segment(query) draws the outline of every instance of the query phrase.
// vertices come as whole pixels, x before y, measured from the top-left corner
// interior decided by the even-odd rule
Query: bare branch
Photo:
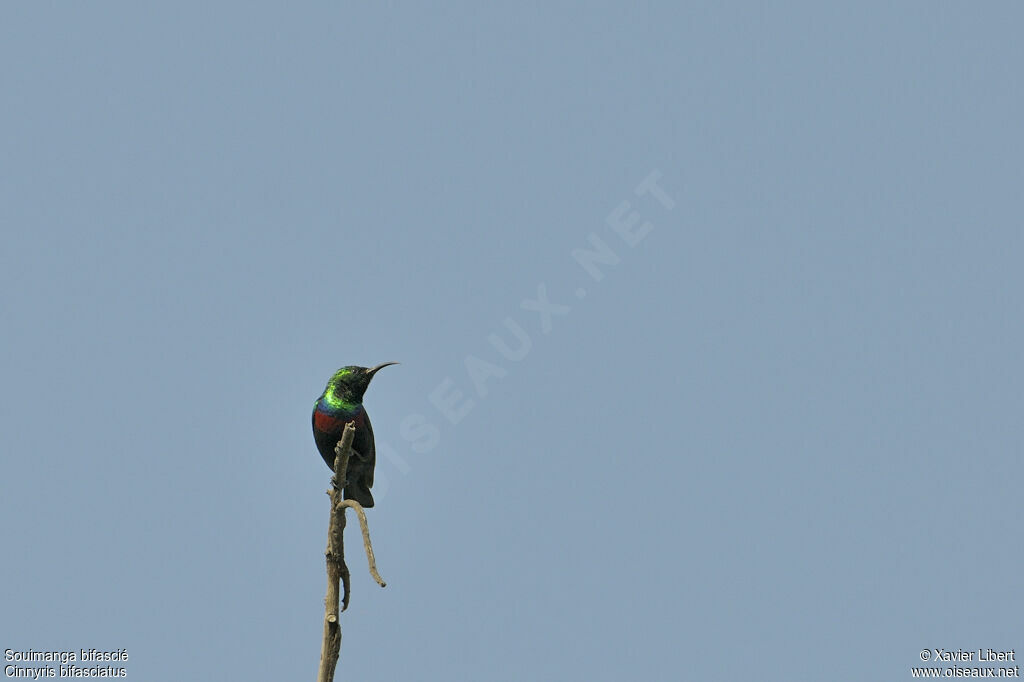
[[[343,533],[346,525],[345,510],[350,507],[356,512],[360,525],[370,573],[376,582],[383,588],[386,584],[377,572],[365,511],[357,501],[344,499],[348,463],[351,455],[351,445],[355,431],[354,424],[346,424],[341,440],[335,446],[334,486],[328,493],[331,498],[331,510],[328,533],[327,548],[325,552],[328,583],[325,601],[325,613],[323,637],[318,682],[333,682],[340,651],[341,633],[339,618],[339,601],[341,612],[348,608],[350,595],[350,574],[345,562]],[[339,599],[339,581],[343,588],[343,596]]]
[[[343,533],[345,525],[343,498],[343,491],[355,428],[353,424],[347,424],[335,449],[335,485],[329,493],[332,500],[326,553],[327,587],[323,636],[318,682],[333,682],[336,667],[340,652],[341,634],[339,619],[339,582],[344,584],[344,592],[343,609],[347,607],[349,599],[350,578],[344,559]]]

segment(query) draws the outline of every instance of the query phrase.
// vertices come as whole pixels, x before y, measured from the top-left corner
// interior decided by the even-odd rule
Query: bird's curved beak
[[[366,375],[371,377],[379,370],[386,366],[400,364],[396,362],[386,362],[366,370]]]

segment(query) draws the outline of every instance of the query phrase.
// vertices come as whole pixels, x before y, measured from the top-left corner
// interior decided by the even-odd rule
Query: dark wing
[[[368,414],[364,409],[364,414],[365,422],[357,428],[356,432],[353,439],[353,449],[362,456],[362,462],[366,469],[364,479],[367,488],[372,487],[374,480],[375,456],[375,444],[373,431],[371,422]]]
[[[364,507],[374,507],[374,501],[369,489],[373,486],[375,463],[375,447],[372,427],[368,414],[364,411],[364,421],[356,429],[352,446],[353,451],[349,461],[345,499],[354,499]]]

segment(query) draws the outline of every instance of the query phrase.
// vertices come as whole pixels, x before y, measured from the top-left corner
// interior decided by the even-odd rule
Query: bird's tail
[[[359,503],[363,508],[370,508],[374,506],[374,500],[372,494],[369,489],[365,486],[361,480],[354,481],[350,480],[344,490],[344,498],[353,500]]]

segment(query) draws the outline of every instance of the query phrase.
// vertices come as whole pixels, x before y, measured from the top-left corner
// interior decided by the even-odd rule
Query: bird
[[[352,423],[356,426],[345,481],[335,482],[335,486],[344,489],[344,499],[356,500],[363,508],[374,507],[374,500],[370,489],[374,481],[375,451],[373,431],[369,417],[362,404],[363,396],[376,372],[384,367],[398,363],[388,362],[370,368],[358,366],[346,366],[339,369],[330,377],[323,392],[315,401],[312,416],[313,435],[318,451],[330,469],[334,472],[335,448],[342,435],[346,424]]]

